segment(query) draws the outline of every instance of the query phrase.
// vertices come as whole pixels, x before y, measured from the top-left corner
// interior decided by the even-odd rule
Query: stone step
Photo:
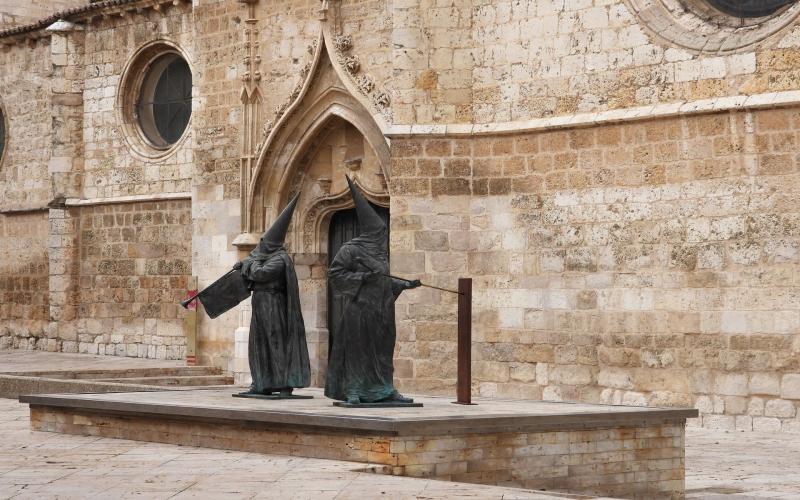
[[[231,385],[235,382],[232,376],[220,375],[190,375],[188,376],[172,376],[150,377],[115,378],[101,379],[93,379],[93,381],[100,382],[113,382],[122,384],[126,384],[168,386],[213,386]]]
[[[113,381],[103,381],[92,379],[60,379],[14,375],[0,374],[0,398],[11,398],[16,399],[22,395],[41,394],[88,393],[109,393],[163,391],[176,391],[221,388],[227,388],[231,386],[232,379],[228,378],[223,385],[157,385],[146,379],[141,379],[144,383],[120,382],[118,378]]]
[[[44,370],[19,372],[13,374],[17,375],[53,379],[99,380],[162,377],[210,376],[216,376],[224,374],[219,367],[211,366],[183,366],[181,367],[160,367],[109,369],[82,369],[77,371],[63,370]]]

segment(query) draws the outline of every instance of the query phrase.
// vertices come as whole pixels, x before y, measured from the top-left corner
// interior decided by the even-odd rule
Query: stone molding
[[[192,199],[191,192],[179,192],[177,193],[164,193],[141,195],[136,195],[113,197],[86,199],[68,198],[65,202],[66,207],[74,207],[100,205],[132,203],[154,202],[163,201],[185,200]]]
[[[471,124],[395,125],[390,126],[386,134],[389,138],[427,135],[438,136],[493,135],[583,127],[606,124],[641,121],[646,120],[726,111],[763,109],[792,106],[800,104],[800,91],[784,91],[759,94],[722,97],[693,101],[685,101],[596,112],[582,113],[521,121],[484,124]]]
[[[12,215],[32,213],[39,212],[45,212],[51,209],[47,206],[36,206],[32,207],[25,207],[5,209],[0,209],[0,214],[5,215]]]
[[[330,222],[330,216],[337,211],[349,209],[355,206],[349,191],[343,191],[324,198],[314,200],[313,204],[306,208],[299,219],[302,223],[301,228],[301,234],[297,235],[299,246],[295,246],[303,253],[320,254],[327,254],[328,239],[327,235]],[[385,207],[389,207],[389,197],[388,193],[373,192],[361,183],[357,176],[353,181],[369,201],[376,205]]]

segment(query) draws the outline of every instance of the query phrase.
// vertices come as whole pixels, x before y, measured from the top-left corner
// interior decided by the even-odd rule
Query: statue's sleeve
[[[353,252],[346,246],[341,248],[334,258],[328,271],[328,277],[334,289],[334,293],[338,293],[350,296],[355,296],[369,273],[358,271],[358,265],[354,258]]]
[[[257,282],[268,282],[283,279],[284,275],[284,261],[280,258],[271,258],[265,261],[255,261],[250,267],[246,277],[252,281]]]
[[[392,290],[395,299],[406,289],[410,288],[410,283],[408,280],[404,280],[395,278],[391,278]]]

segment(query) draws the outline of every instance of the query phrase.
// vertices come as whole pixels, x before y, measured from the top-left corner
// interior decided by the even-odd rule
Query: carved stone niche
[[[351,158],[353,159],[348,159],[343,162],[344,166],[351,172],[357,171],[361,169],[363,158]]]
[[[317,183],[320,188],[320,192],[330,194],[331,187],[332,185],[332,181],[330,177],[321,177],[317,179]]]
[[[335,211],[351,207],[352,201],[346,184],[345,175],[351,176],[373,201],[383,205],[388,203],[388,191],[380,161],[375,153],[362,134],[350,123],[342,119],[333,119],[325,134],[315,145],[315,149],[307,156],[305,164],[295,172],[295,177],[291,184],[302,193],[298,205],[298,212],[303,214],[301,231],[303,236],[295,240],[297,250],[307,253],[327,253],[327,241],[328,219]]]
[[[353,87],[347,75],[336,66],[324,45],[317,52],[318,59],[314,63],[301,92],[275,123],[265,145],[261,148],[251,179],[250,187],[246,192],[247,219],[243,233],[234,243],[241,249],[245,239],[256,240],[293,194],[300,191],[301,195],[296,211],[291,243],[292,253],[327,253],[327,229],[321,229],[331,210],[311,210],[317,205],[337,210],[342,202],[338,198],[344,195],[348,203],[350,199],[345,180],[345,174],[351,175],[373,201],[388,204],[387,188],[378,173],[389,175],[389,149],[383,130],[357,88]],[[309,222],[304,216],[313,212],[319,215]]]

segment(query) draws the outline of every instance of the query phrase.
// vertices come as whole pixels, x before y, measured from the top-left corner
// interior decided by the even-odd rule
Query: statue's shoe
[[[414,401],[413,399],[404,396],[395,390],[391,395],[380,401],[383,402],[390,402],[409,403],[413,403]]]
[[[347,404],[356,405],[360,404],[361,402],[360,398],[357,396],[349,396],[347,399]]]

